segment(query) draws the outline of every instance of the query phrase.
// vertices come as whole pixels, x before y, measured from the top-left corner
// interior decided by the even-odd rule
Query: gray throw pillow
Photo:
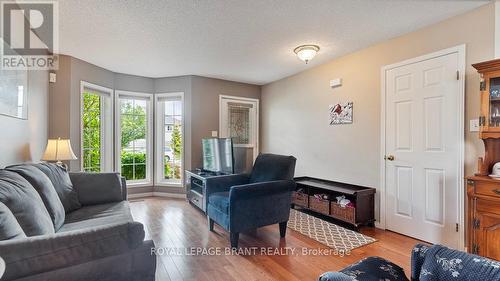
[[[24,232],[14,216],[8,207],[4,204],[0,202],[0,241],[5,240],[21,238],[25,238],[26,236]]]
[[[21,176],[14,172],[5,170],[0,170],[0,201],[8,207],[18,222],[24,232],[28,236],[43,235],[55,233],[54,226],[47,210],[44,205],[40,196],[31,184]]]
[[[32,164],[46,174],[51,181],[61,201],[65,211],[67,213],[75,210],[81,208],[81,205],[79,201],[77,191],[74,189],[67,170],[66,168],[53,163],[40,163],[36,164]]]
[[[21,165],[16,165],[7,167],[6,170],[14,171],[26,179],[36,190],[39,194],[53,222],[56,231],[60,229],[64,223],[65,219],[65,210],[63,205],[50,179],[39,169],[31,165],[27,164],[23,164]]]
[[[123,201],[122,186],[121,178],[119,173],[70,173],[70,178],[74,187],[78,192],[78,197],[82,206],[99,204]]]

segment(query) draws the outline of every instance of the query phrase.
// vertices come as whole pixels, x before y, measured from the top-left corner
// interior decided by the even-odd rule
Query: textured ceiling
[[[152,77],[160,77],[186,75],[198,75],[259,84],[265,84],[299,72],[337,57],[465,12],[488,2],[486,1],[351,0],[177,0],[171,1],[151,0],[60,0],[60,52],[76,57],[116,72]],[[292,52],[293,48],[306,42],[320,45],[321,49],[316,58],[307,65],[297,59]]]

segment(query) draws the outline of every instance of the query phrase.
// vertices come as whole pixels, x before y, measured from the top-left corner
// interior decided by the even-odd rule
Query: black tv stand
[[[218,172],[214,172],[201,169],[197,169],[193,170],[185,170],[187,199],[190,203],[194,205],[200,209],[204,212],[206,212],[206,202],[205,198],[206,190],[206,180],[211,177],[219,176],[228,174]]]

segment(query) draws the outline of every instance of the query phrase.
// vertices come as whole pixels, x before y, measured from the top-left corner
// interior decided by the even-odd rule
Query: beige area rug
[[[307,214],[293,209],[290,209],[290,216],[287,227],[334,249],[348,251],[377,241],[376,239],[351,230],[347,229],[326,221]]]

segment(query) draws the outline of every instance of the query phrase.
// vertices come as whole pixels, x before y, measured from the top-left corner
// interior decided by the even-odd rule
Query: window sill
[[[155,186],[168,187],[174,187],[178,188],[180,187],[184,187],[183,183],[182,182],[178,183],[161,182],[157,182],[156,184],[155,182]]]
[[[152,187],[153,185],[153,183],[151,182],[127,182],[127,187]]]

